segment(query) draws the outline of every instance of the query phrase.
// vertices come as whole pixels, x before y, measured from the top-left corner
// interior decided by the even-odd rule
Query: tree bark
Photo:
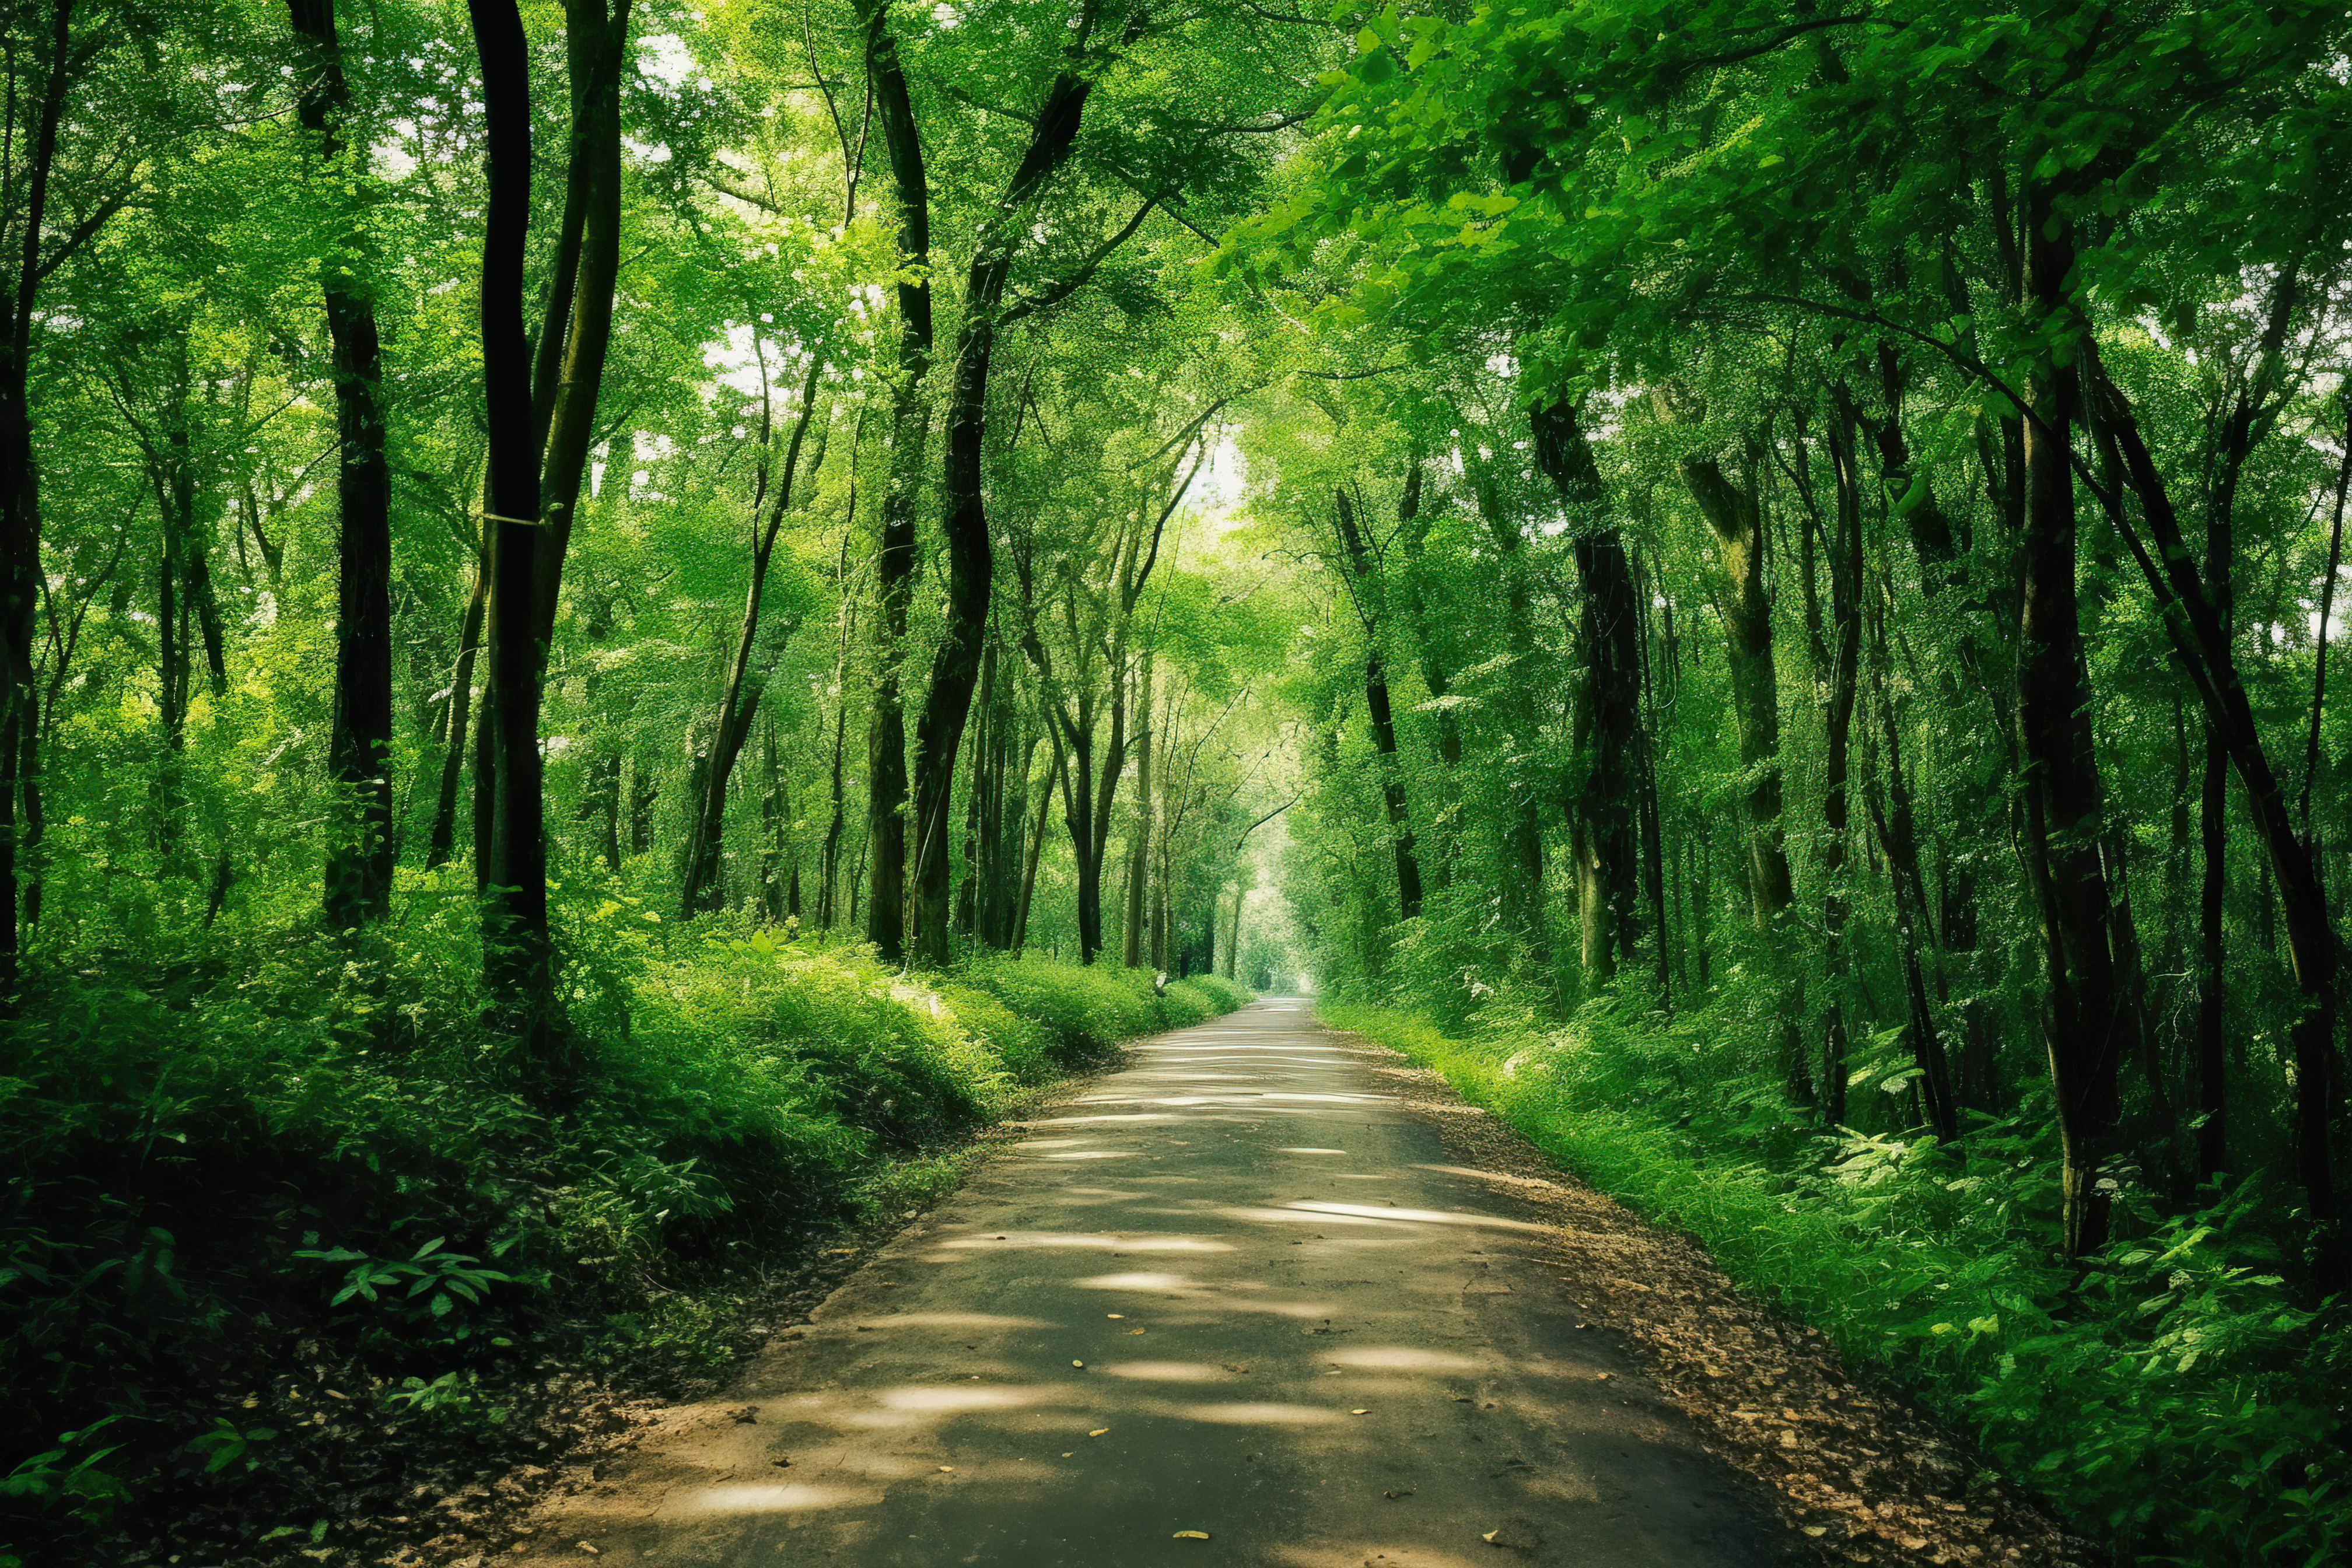
[[[867,68],[891,171],[900,275],[896,285],[898,330],[889,475],[880,512],[876,563],[877,617],[874,631],[877,672],[867,736],[867,853],[872,867],[865,931],[884,963],[898,963],[906,958],[907,768],[901,667],[908,609],[918,562],[915,514],[929,431],[927,382],[935,352],[929,271],[929,189],[923,150],[895,38],[889,30],[889,0],[859,0],[858,14],[866,29]]]
[[[718,876],[727,786],[758,710],[774,661],[754,668],[768,571],[792,496],[803,446],[816,411],[815,395],[824,368],[822,355],[813,357],[802,392],[801,408],[787,446],[772,505],[754,539],[749,584],[729,672],[712,723],[709,765],[692,809],[680,902],[681,919],[718,910]],[[764,460],[760,489],[767,489]],[[753,514],[764,498],[755,493]]]
[[[2076,540],[2072,441],[2079,414],[2080,372],[2074,358],[2050,353],[2035,369],[2032,421],[2025,444],[2026,506],[2021,541],[2017,714],[2023,758],[2027,865],[2041,918],[2044,988],[2042,1026],[2056,1099],[2062,1145],[2064,1247],[2068,1257],[2081,1258],[2103,1247],[2108,1236],[2113,1186],[2102,1184],[2102,1166],[2113,1152],[2119,1064],[2127,1054],[2123,1027],[2125,987],[2116,966],[2109,890],[2097,844],[2103,794],[2091,735],[2075,584]],[[2028,205],[2028,304],[2052,327],[2071,322],[2070,337],[2083,334],[2063,284],[2075,259],[2071,226],[2052,209],[2047,185],[2037,185]]]
[[[1368,715],[1379,763],[1380,786],[1389,830],[1401,919],[1411,920],[1421,915],[1423,897],[1414,836],[1410,818],[1383,655],[1380,644],[1385,619],[1380,608],[1382,595],[1376,561],[1357,519],[1352,498],[1344,488],[1334,490],[1336,525],[1353,579],[1353,592],[1367,644],[1363,679]]]
[[[1862,621],[1862,479],[1857,470],[1852,423],[1842,416],[1833,422],[1828,443],[1835,473],[1835,537],[1829,542],[1832,633],[1825,721],[1827,746],[1822,855],[1824,965],[1829,978],[1824,1055],[1816,1103],[1834,1100],[1842,1106],[1848,1039],[1844,1015],[1849,962],[1844,931],[1850,906],[1845,879],[1850,822],[1849,772],[1852,725],[1859,686]],[[1948,1139],[1951,1129],[1939,1118],[1938,1132]],[[1916,972],[1916,947],[1908,955]],[[1929,1020],[1914,1018],[1915,1029]],[[1948,1105],[1948,1094],[1935,1103]]]
[[[553,956],[549,929],[539,726],[542,649],[534,630],[533,596],[540,528],[540,473],[531,425],[529,339],[523,323],[522,294],[530,189],[530,117],[528,47],[516,0],[469,0],[482,78],[488,200],[485,224],[480,309],[488,440],[488,522],[495,529],[495,565],[488,613],[495,788],[491,802],[485,924],[485,982],[499,1025],[520,1038],[534,1093],[548,1100],[569,1093],[569,1064],[558,1059],[561,1029],[554,1014]]]
[[[1523,755],[1537,748],[1538,726],[1533,699],[1536,650],[1525,538],[1507,505],[1488,483],[1479,483],[1478,505],[1501,562],[1503,641],[1515,675],[1505,686],[1506,745]],[[1549,993],[1556,984],[1547,913],[1543,834],[1538,791],[1532,781],[1512,780],[1513,805],[1502,827],[1497,896],[1501,927],[1517,942]]]
[[[1685,485],[1717,539],[1727,582],[1717,604],[1725,629],[1741,765],[1748,777],[1744,801],[1748,829],[1748,879],[1753,916],[1759,929],[1771,929],[1793,902],[1793,885],[1783,840],[1782,786],[1779,761],[1778,684],[1774,659],[1770,594],[1765,584],[1769,539],[1755,477],[1737,485],[1725,475],[1716,458],[1683,458],[1678,467]]]
[[[984,502],[983,460],[987,426],[987,393],[1010,268],[1029,224],[1028,208],[1072,153],[1094,79],[1079,68],[1091,46],[1097,6],[1089,1],[1081,10],[1070,46],[1070,61],[1047,89],[1022,158],[975,241],[967,275],[945,430],[946,457],[942,485],[943,530],[947,545],[946,628],[934,654],[925,701],[916,722],[913,773],[915,857],[911,880],[915,955],[931,966],[944,966],[949,948],[950,822],[956,759],[976,682],[991,600],[993,552]],[[1132,42],[1144,19],[1139,10],[1124,42]]]
[[[1638,777],[1641,685],[1639,624],[1631,563],[1608,505],[1594,458],[1571,403],[1541,404],[1531,412],[1536,460],[1570,515],[1573,553],[1580,581],[1579,640],[1586,668],[1575,693],[1573,761],[1567,804],[1580,894],[1580,954],[1588,995],[1606,987],[1640,927]]]
[[[1443,657],[1429,611],[1423,583],[1429,518],[1423,513],[1423,464],[1417,454],[1408,470],[1398,510],[1398,541],[1406,557],[1406,606],[1420,652],[1420,671],[1433,702],[1433,742],[1443,768],[1442,786],[1450,791],[1443,804],[1449,808],[1459,800],[1452,784],[1459,775],[1464,754],[1460,721],[1449,701],[1452,675],[1448,661]],[[1450,808],[1433,814],[1439,821],[1438,842],[1429,873],[1429,881],[1441,891],[1451,885],[1458,837],[1446,825],[1451,819]]]
[[[1148,648],[1140,662],[1137,739],[1138,777],[1129,849],[1125,902],[1122,963],[1128,968],[1141,967],[1147,957],[1144,938],[1153,799],[1153,658]]]
[[[40,271],[42,230],[68,77],[73,0],[54,0],[47,76],[26,161],[20,260],[5,321],[0,321],[0,1016],[12,1016],[17,1007],[24,930],[38,921],[41,895],[40,851],[44,823],[39,772],[41,711],[36,682],[36,626],[42,581],[40,552],[41,513],[29,395],[32,316]]]
[[[391,765],[393,715],[390,491],[385,428],[377,395],[383,372],[372,290],[362,270],[362,237],[352,212],[334,254],[320,261],[319,273],[331,348],[339,452],[339,582],[333,721],[329,749],[331,779],[349,796],[328,852],[322,900],[326,924],[336,931],[374,923],[388,914],[394,856]],[[350,102],[332,0],[289,0],[291,26],[304,42],[298,114],[318,153],[320,175],[329,184],[348,184],[365,174],[344,166],[352,157],[339,123]]]
[[[438,868],[454,855],[457,806],[469,743],[469,722],[476,668],[487,617],[490,576],[487,553],[478,550],[475,582],[461,625],[458,651],[452,672],[448,731],[440,769],[436,804],[428,836],[427,868]],[[485,539],[489,524],[482,523]]]
[[[549,396],[542,382],[533,388],[533,420],[545,413],[539,505],[543,524],[534,562],[532,626],[541,650],[551,645],[564,563],[594,437],[596,410],[611,339],[622,228],[620,88],[624,69],[630,0],[565,0],[567,53],[572,85],[572,167],[567,174],[567,210],[577,201],[580,216],[576,282],[551,293],[549,320],[542,322],[541,348],[562,342],[561,380]]]

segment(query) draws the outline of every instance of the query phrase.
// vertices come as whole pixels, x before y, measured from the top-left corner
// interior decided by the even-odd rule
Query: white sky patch
[[[1219,426],[1206,460],[1186,497],[1188,507],[1202,516],[1212,540],[1220,540],[1243,521],[1241,512],[1249,494],[1247,461],[1234,438],[1235,426]]]
[[[640,72],[675,91],[695,72],[694,59],[683,40],[677,35],[663,33],[643,36],[638,42],[638,65]]]
[[[749,324],[730,323],[724,342],[706,344],[703,363],[717,373],[716,383],[750,398],[757,398],[763,391],[758,355],[754,350],[754,328]],[[778,355],[772,345],[767,352],[771,381],[776,374]]]
[[[370,161],[374,171],[383,177],[395,181],[406,179],[417,168],[416,161],[406,149],[418,139],[418,128],[414,121],[394,121],[391,127],[392,134],[373,143],[370,149]]]

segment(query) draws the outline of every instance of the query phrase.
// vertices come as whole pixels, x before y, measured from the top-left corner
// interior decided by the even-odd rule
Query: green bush
[[[204,1410],[215,1368],[294,1334],[332,1346],[386,1390],[385,1417],[488,1431],[500,1406],[493,1389],[557,1342],[646,1344],[719,1335],[717,1311],[689,1287],[734,1254],[767,1251],[844,1216],[919,1200],[954,1180],[953,1142],[1064,1069],[1100,1060],[1122,1040],[1224,1011],[1245,994],[1222,982],[1187,981],[1155,998],[1148,973],[992,957],[935,984],[885,968],[862,948],[787,940],[733,917],[667,925],[635,894],[584,878],[556,900],[577,1085],[559,1107],[534,1102],[510,1044],[484,1028],[476,915],[467,879],[437,872],[404,879],[397,925],[351,945],[321,937],[105,956],[33,976],[35,1004],[8,1027],[0,1102],[0,1400],[19,1415],[14,1447],[0,1447],[0,1531],[71,1531],[162,1486],[247,1484],[251,1444],[291,1442],[265,1422],[156,1414]]]

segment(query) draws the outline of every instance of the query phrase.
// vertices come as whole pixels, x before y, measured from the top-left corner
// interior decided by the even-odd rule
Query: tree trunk
[[[1093,7],[1083,8],[1070,45],[1069,62],[1050,86],[1034,121],[1032,136],[992,216],[976,237],[964,292],[953,379],[945,426],[946,458],[942,484],[943,528],[947,546],[946,629],[935,651],[926,699],[916,725],[913,786],[917,831],[912,884],[917,955],[929,965],[943,966],[948,958],[949,826],[956,759],[976,681],[991,599],[993,554],[983,495],[983,459],[987,423],[987,392],[1010,268],[1030,221],[1026,211],[1045,184],[1069,158],[1094,82],[1080,68],[1092,47]],[[1130,43],[1145,17],[1139,10],[1127,35]]]
[[[1344,488],[1334,491],[1336,526],[1354,580],[1354,596],[1367,642],[1364,679],[1367,711],[1379,763],[1380,786],[1388,824],[1401,919],[1412,920],[1422,913],[1423,893],[1416,847],[1403,782],[1384,658],[1379,643],[1386,618],[1381,608],[1382,593],[1372,552],[1357,520],[1353,500]]]
[[[1036,876],[1055,793],[1055,786],[1064,763],[1060,742],[1056,738],[1054,744],[1054,763],[1039,793],[1037,821],[1030,840],[1008,949],[1017,957],[1025,944]]]
[[[2342,944],[2326,903],[2315,848],[2297,836],[2289,805],[2270,762],[2231,647],[2129,403],[2097,362],[2095,348],[2085,335],[2084,354],[2095,372],[2096,430],[2118,453],[2156,547],[2152,554],[2130,529],[2130,518],[2111,493],[2101,498],[2133,549],[2143,577],[2155,594],[2180,665],[2197,692],[2210,730],[2223,739],[2263,857],[2259,870],[2277,881],[2277,905],[2264,893],[2260,910],[2283,914],[2298,997],[2298,1014],[2288,1033],[2295,1071],[2296,1162],[2317,1238],[2318,1275],[2333,1289],[2352,1280],[2352,1254],[2346,1249],[2332,1162],[2338,1072],[2335,1037]]]
[[[530,423],[529,340],[523,323],[522,293],[530,188],[530,114],[528,47],[516,0],[469,0],[482,77],[488,200],[485,224],[480,309],[488,456],[487,489],[495,539],[495,566],[488,609],[493,754],[495,763],[485,917],[485,982],[501,1026],[520,1037],[532,1088],[542,1100],[560,1100],[571,1091],[569,1064],[560,1060],[549,926],[539,729],[541,658],[532,610],[539,530],[540,479]]]
[[[372,290],[360,271],[360,237],[354,227],[340,237],[338,251],[318,264],[331,349],[339,452],[339,582],[333,721],[329,749],[331,779],[346,795],[329,849],[323,886],[323,911],[329,929],[340,931],[380,921],[388,913],[394,854],[392,833],[393,655],[391,612],[390,480],[384,425],[376,395],[383,372]],[[354,188],[366,171],[344,168],[351,155],[339,124],[350,103],[331,0],[289,0],[292,28],[305,41],[298,117],[315,146],[323,180]]]
[[[839,864],[846,817],[845,767],[845,737],[848,705],[846,691],[841,688],[840,664],[836,665],[836,710],[828,779],[829,816],[821,848],[817,919],[818,926],[830,931],[839,921]]]
[[[622,158],[620,108],[630,0],[565,0],[565,24],[574,131],[567,182],[566,228],[575,202],[580,214],[576,281],[551,295],[550,318],[542,322],[538,370],[543,375],[552,342],[562,343],[561,379],[550,396],[542,380],[533,390],[533,416],[545,416],[539,503],[544,522],[535,553],[531,626],[541,650],[551,644],[563,565],[593,442],[602,377],[609,349],[620,259]]]
[[[889,0],[859,0],[858,13],[866,29],[867,68],[891,170],[900,277],[895,288],[899,326],[893,402],[890,469],[880,516],[876,567],[877,675],[867,734],[867,854],[872,868],[865,932],[885,963],[898,963],[906,958],[907,771],[901,667],[908,609],[918,562],[915,516],[929,423],[926,386],[934,350],[929,272],[928,180],[921,143],[895,39],[888,29]]]
[[[729,671],[712,722],[709,763],[692,809],[680,902],[681,919],[719,909],[717,888],[726,794],[732,771],[750,733],[774,661],[772,648],[768,662],[754,668],[768,570],[791,500],[803,447],[816,411],[814,396],[824,367],[822,355],[813,357],[802,392],[802,405],[790,438],[770,509],[754,539],[749,585]],[[763,458],[760,492],[768,488]],[[754,516],[761,501],[765,493],[754,493]]]
[[[1637,791],[1641,689],[1639,622],[1630,560],[1608,507],[1596,463],[1572,404],[1554,401],[1531,411],[1536,460],[1570,513],[1573,553],[1581,587],[1578,631],[1586,673],[1574,696],[1572,777],[1568,787],[1568,811],[1580,892],[1580,958],[1588,995],[1605,988],[1639,929],[1639,839]]]
[[[1533,752],[1539,742],[1533,699],[1536,649],[1524,535],[1490,484],[1481,483],[1478,489],[1479,508],[1501,560],[1502,614],[1505,650],[1512,661],[1514,679],[1506,683],[1505,725],[1508,750],[1523,755]],[[1544,849],[1538,790],[1531,781],[1513,780],[1513,808],[1503,826],[1496,889],[1500,924],[1517,942],[1548,992],[1553,987],[1551,946],[1545,908]]]
[[[1822,853],[1824,959],[1829,982],[1824,1054],[1816,1102],[1833,1101],[1842,1108],[1848,1041],[1844,1013],[1850,962],[1844,935],[1849,906],[1845,879],[1850,817],[1849,771],[1852,724],[1859,685],[1862,621],[1862,478],[1857,470],[1852,424],[1842,416],[1833,422],[1829,442],[1835,479],[1835,537],[1830,542],[1831,628],[1825,725],[1827,746]],[[1951,1131],[1939,1120],[1937,1131],[1948,1139]],[[1929,1020],[1914,1019],[1915,1029]],[[1916,949],[1909,956],[1916,971]]]
[[[1144,937],[1153,799],[1153,658],[1147,649],[1140,662],[1137,738],[1138,778],[1128,867],[1122,957],[1123,966],[1132,969],[1142,965],[1146,957]]]
[[[38,919],[41,891],[39,856],[44,822],[38,765],[42,715],[36,685],[36,624],[42,581],[38,476],[33,451],[29,386],[32,315],[40,270],[42,229],[69,69],[72,0],[54,0],[47,76],[23,178],[25,205],[19,266],[0,331],[0,1016],[13,1015],[17,1005],[23,935]]]
[[[1434,743],[1442,767],[1441,786],[1450,791],[1433,816],[1439,824],[1438,842],[1429,880],[1441,891],[1451,884],[1458,838],[1449,826],[1459,793],[1452,785],[1459,776],[1464,752],[1460,722],[1452,704],[1446,701],[1451,690],[1451,669],[1442,654],[1423,590],[1425,538],[1430,521],[1423,511],[1423,464],[1417,456],[1409,468],[1398,510],[1398,540],[1408,562],[1404,577],[1408,612],[1420,651],[1420,670],[1433,705],[1433,725]]]
[[[1783,843],[1782,787],[1779,763],[1778,689],[1772,643],[1771,596],[1766,584],[1768,537],[1754,475],[1744,484],[1733,484],[1712,458],[1683,460],[1679,465],[1682,480],[1717,538],[1727,582],[1717,604],[1724,625],[1741,764],[1749,778],[1744,802],[1748,826],[1748,879],[1754,920],[1759,929],[1770,930],[1793,902],[1792,880]]]
[[[2025,769],[2026,860],[2041,917],[2045,987],[2042,1020],[2062,1136],[2064,1246],[2069,1258],[2085,1258],[2107,1240],[2112,1188],[2102,1184],[2101,1167],[2113,1152],[2119,1064],[2127,1054],[2122,1028],[2126,990],[2116,968],[2109,891],[2097,845],[2103,793],[2091,736],[2075,587],[2076,544],[2072,443],[2081,395],[2078,362],[2053,353],[2036,366],[2032,425],[2025,443],[2026,507],[2021,550],[2021,616],[2019,641],[2017,715]],[[2046,186],[2036,186],[2028,218],[2028,302],[2046,323],[2081,330],[2062,286],[2075,255],[2070,225],[2053,211]]]
[[[454,855],[457,806],[468,746],[468,728],[476,665],[485,627],[490,577],[487,551],[478,552],[475,582],[460,628],[459,649],[452,673],[448,734],[439,773],[436,805],[428,835],[427,868],[438,868]]]

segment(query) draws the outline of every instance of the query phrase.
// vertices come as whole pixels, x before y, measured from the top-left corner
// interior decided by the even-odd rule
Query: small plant
[[[217,1474],[241,1462],[246,1470],[258,1469],[263,1460],[253,1452],[255,1446],[271,1441],[280,1436],[276,1429],[268,1427],[241,1428],[225,1417],[215,1416],[213,1426],[184,1445],[188,1452],[203,1459],[206,1474]]]
[[[117,1444],[76,1454],[91,1437],[121,1418],[110,1416],[89,1426],[61,1435],[56,1447],[25,1459],[0,1480],[0,1497],[25,1499],[41,1508],[59,1510],[92,1525],[103,1521],[128,1491],[121,1480],[98,1466],[120,1448]],[[16,1559],[0,1558],[0,1564]]]
[[[478,1305],[493,1284],[527,1284],[521,1277],[488,1266],[473,1255],[445,1250],[446,1237],[436,1237],[404,1258],[383,1258],[349,1248],[319,1249],[314,1247],[296,1251],[292,1256],[304,1261],[349,1266],[330,1304],[339,1307],[357,1300],[375,1305],[394,1317],[435,1323],[450,1316],[459,1304]],[[470,1331],[461,1323],[454,1329],[459,1338]]]

